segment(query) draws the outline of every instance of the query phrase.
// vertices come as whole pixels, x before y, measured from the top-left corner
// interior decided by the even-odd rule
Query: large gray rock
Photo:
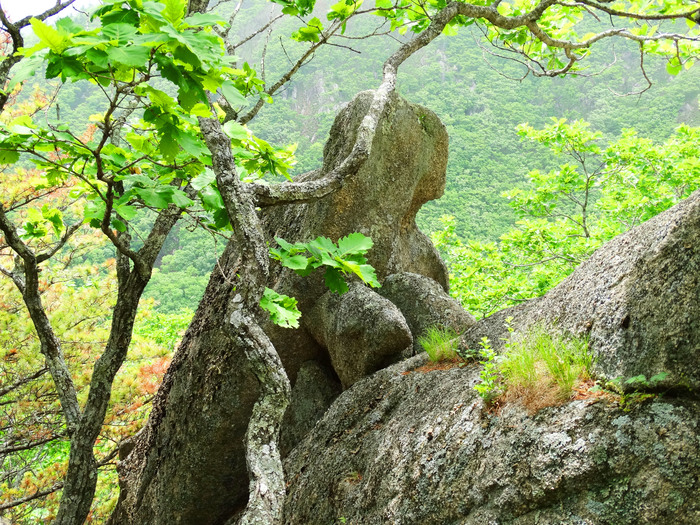
[[[237,273],[239,256],[235,244],[229,244],[213,273],[200,305],[153,402],[153,409],[145,429],[134,442],[133,449],[119,465],[121,499],[110,523],[117,525],[180,523],[202,525],[225,523],[245,506],[249,489],[243,442],[252,407],[258,396],[258,383],[247,362],[245,344],[229,340],[222,332],[226,307],[233,294],[230,275]],[[323,234],[335,240],[356,230],[372,237],[376,246],[368,256],[381,279],[400,270],[424,274],[447,286],[447,271],[429,240],[415,227],[415,214],[425,201],[439,197],[444,190],[447,155],[447,133],[434,113],[394,97],[382,117],[371,154],[362,169],[337,192],[315,203],[267,209],[264,217],[269,237],[278,236],[294,242],[308,240]],[[321,272],[304,279],[289,271],[276,267],[267,286],[297,298],[304,316],[299,331],[267,325],[266,329],[280,355],[292,383],[296,383],[300,370],[314,360],[322,366],[330,364],[330,352],[313,338],[306,324],[316,303],[326,292]],[[294,423],[284,442],[288,448],[308,430],[330,402],[336,378],[332,372],[326,375],[328,382],[319,392],[307,384],[296,388],[291,410],[285,420]],[[305,177],[320,177],[346,155],[372,95],[363,93],[350,103],[336,119],[325,152],[323,169]],[[302,373],[303,382],[307,382],[306,371]]]
[[[348,388],[357,381],[394,362],[413,345],[411,332],[400,310],[392,303],[369,288],[358,284],[352,284],[350,291],[340,296],[329,291],[317,304],[310,316],[309,326],[317,341],[329,351],[331,362],[344,388]]]
[[[321,235],[335,240],[354,232],[360,232],[372,238],[374,245],[368,255],[368,261],[375,267],[380,283],[393,273],[408,272],[424,275],[438,282],[446,291],[448,284],[447,270],[429,239],[418,230],[415,221],[416,213],[426,201],[440,197],[444,193],[448,143],[447,131],[436,115],[425,108],[411,104],[394,95],[374,138],[371,155],[357,174],[348,179],[340,190],[323,199],[306,204],[272,209],[265,216],[266,225],[271,237],[280,237],[292,242],[309,240]],[[277,268],[269,285],[277,291],[297,298],[302,312],[301,329],[293,331],[270,326],[266,328],[293,383],[300,365],[310,359],[327,360],[329,349],[311,336],[309,323],[315,323],[312,312],[318,302],[327,292],[321,271],[303,279],[290,270]],[[371,103],[372,92],[363,92],[340,112],[333,124],[324,152],[324,162],[321,170],[304,175],[301,180],[319,178],[344,160],[353,146],[358,128]]]
[[[507,406],[498,414],[488,413],[471,387],[480,379],[478,366],[424,372],[412,371],[426,359],[421,355],[380,371],[344,392],[304,441],[294,449],[285,463],[289,485],[284,524],[295,525],[339,523],[341,518],[354,525],[376,525],[593,524],[627,525],[650,524],[694,525],[700,522],[700,427],[700,401],[693,399],[662,397],[629,410],[605,402],[575,401],[556,408],[545,408],[533,417],[517,406]]]
[[[408,272],[403,272],[391,275],[383,282],[379,293],[398,307],[405,317],[413,336],[414,348],[416,354],[422,350],[418,340],[429,327],[439,327],[450,328],[459,334],[475,324],[475,318],[470,314],[435,281],[428,277]]]
[[[291,449],[308,433],[342,391],[342,387],[337,377],[331,370],[315,361],[308,361],[301,366],[294,386],[291,395],[290,405],[285,414],[280,437],[280,448],[282,455],[286,456]]]
[[[535,323],[543,322],[555,329],[589,336],[590,347],[595,357],[595,370],[598,375],[610,379],[643,375],[649,378],[661,372],[669,374],[659,388],[688,387],[695,390],[700,389],[700,190],[684,201],[606,244],[564,281],[543,297],[500,312],[479,322],[464,335],[463,346],[477,348],[481,338],[487,336],[496,347],[506,335],[505,318],[514,317],[511,326],[522,333]]]

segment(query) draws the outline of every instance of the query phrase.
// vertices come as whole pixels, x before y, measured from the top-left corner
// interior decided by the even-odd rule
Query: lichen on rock
[[[417,356],[363,380],[339,397],[311,434],[290,454],[285,466],[290,484],[285,509],[285,524],[333,523],[341,517],[356,525],[374,524],[421,525],[506,523],[529,524],[692,524],[700,522],[700,456],[696,455],[700,442],[700,403],[696,400],[659,398],[625,413],[618,405],[581,400],[542,410],[532,417],[519,405],[509,405],[497,414],[488,412],[471,387],[478,381],[478,365],[423,373],[414,371],[426,358]]]

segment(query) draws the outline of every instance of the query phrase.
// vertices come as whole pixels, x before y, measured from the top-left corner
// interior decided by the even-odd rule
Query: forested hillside
[[[530,75],[521,80],[525,71],[522,66],[490,54],[497,51],[482,42],[478,29],[462,28],[457,34],[438,40],[411,58],[399,75],[398,91],[410,101],[424,105],[436,112],[447,127],[451,139],[447,189],[444,197],[425,206],[419,216],[419,225],[429,233],[439,228],[438,218],[444,214],[456,216],[458,234],[464,238],[484,240],[497,238],[513,223],[514,215],[500,194],[523,183],[529,170],[551,167],[555,163],[546,148],[534,147],[518,137],[516,127],[522,122],[539,128],[553,118],[586,119],[608,139],[618,138],[624,128],[635,128],[641,136],[664,140],[681,123],[700,125],[698,102],[700,73],[692,68],[676,76],[667,74],[665,60],[647,58],[646,72],[654,85],[642,93],[649,86],[639,65],[638,49],[621,43],[591,60],[582,76],[562,78],[536,78]],[[325,49],[300,71],[282,96],[263,109],[254,126],[258,133],[274,142],[297,142],[297,174],[320,166],[323,145],[335,113],[358,92],[375,86],[388,43],[386,39],[351,41],[352,50]],[[270,51],[271,55],[284,63],[284,54]],[[272,48],[277,42],[270,38]]]
[[[528,75],[520,64],[497,57],[475,28],[462,28],[455,34],[439,40],[412,56],[399,76],[398,91],[409,100],[435,110],[449,131],[450,149],[445,196],[424,206],[418,217],[419,226],[428,234],[441,229],[440,216],[453,216],[456,235],[463,240],[494,241],[511,227],[517,218],[502,193],[524,185],[529,170],[553,168],[558,162],[546,148],[521,140],[515,128],[523,122],[539,128],[554,118],[585,119],[608,140],[617,139],[625,128],[634,128],[641,136],[664,141],[679,124],[700,125],[700,70],[694,67],[675,76],[666,73],[666,60],[647,58],[644,73],[640,68],[638,50],[622,43],[594,57],[580,76],[564,78],[538,78]],[[322,49],[303,66],[272,104],[265,105],[251,126],[255,133],[272,144],[297,144],[295,175],[320,167],[329,128],[337,111],[358,92],[375,87],[387,49],[403,37],[395,32],[392,39],[387,36],[345,41],[346,49],[330,48]],[[178,226],[164,248],[155,276],[146,293],[158,302],[157,310],[168,312],[194,309],[222,243],[193,227]],[[58,92],[58,105],[47,118],[60,118],[79,130],[92,116],[104,110],[104,99],[98,89],[84,82],[63,84]],[[289,20],[277,25],[266,40],[254,40],[255,45],[244,45],[240,54],[257,67],[266,45],[265,72],[274,79],[285,68],[301,43],[280,40],[297,26]],[[246,28],[264,24],[280,12],[276,5],[260,1],[243,4],[232,30],[244,35]],[[349,22],[348,34],[364,34],[376,27],[385,30],[379,18],[367,17]],[[34,81],[36,89],[51,93],[57,83]],[[110,247],[106,254],[94,253],[89,260],[98,263],[111,253]],[[227,14],[233,7],[224,3],[222,13]],[[653,83],[649,88],[645,73]]]

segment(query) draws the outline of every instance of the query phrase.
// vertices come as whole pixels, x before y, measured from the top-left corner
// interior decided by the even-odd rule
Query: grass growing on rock
[[[490,404],[501,405],[508,403],[520,403],[532,414],[547,406],[556,406],[568,401],[576,396],[579,386],[589,380],[592,358],[588,350],[588,343],[586,339],[570,337],[554,334],[541,325],[536,325],[525,334],[519,337],[513,337],[506,343],[504,355],[497,356],[491,349],[488,341],[482,341],[481,361],[484,366],[481,376],[482,381],[474,387],[481,397]]]
[[[425,333],[418,338],[418,342],[425,351],[432,362],[454,360],[459,357],[458,352],[458,335],[453,329],[440,326],[436,326],[427,328]]]

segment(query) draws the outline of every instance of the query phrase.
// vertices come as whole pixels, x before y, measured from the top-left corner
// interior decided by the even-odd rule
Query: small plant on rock
[[[439,326],[429,327],[418,339],[418,342],[428,355],[430,360],[434,362],[448,360],[453,360],[459,357],[458,350],[459,335],[451,328]]]
[[[487,338],[483,339],[481,343],[482,364],[484,368],[481,373],[481,382],[474,387],[481,397],[489,404],[499,399],[503,402],[518,402],[533,412],[541,408],[560,404],[572,398],[577,386],[590,378],[592,358],[588,351],[587,339],[569,338],[553,334],[542,326],[537,325],[521,337],[508,339],[505,344],[505,353],[499,358],[494,352]]]
[[[490,404],[502,394],[502,386],[501,375],[499,371],[498,357],[491,346],[488,338],[484,337],[479,343],[481,347],[479,352],[482,359],[480,362],[483,366],[480,376],[481,382],[473,387],[486,403]]]
[[[623,378],[622,376],[616,378],[608,382],[606,386],[611,390],[620,395],[619,401],[622,409],[626,411],[631,410],[634,406],[664,394],[657,391],[659,384],[667,378],[669,374],[666,372],[661,372],[652,376],[648,380],[645,375],[640,375],[628,378],[624,382],[627,387],[623,387]]]

